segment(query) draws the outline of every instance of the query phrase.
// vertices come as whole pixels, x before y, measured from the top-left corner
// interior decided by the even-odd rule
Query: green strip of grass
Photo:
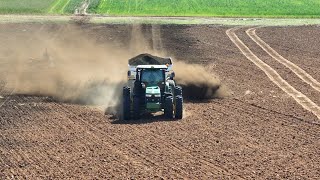
[[[54,4],[56,0],[0,0],[0,14],[43,14],[47,12],[50,7]]]
[[[81,5],[84,0],[0,0],[0,14],[73,14],[75,10],[76,9],[81,6]]]
[[[90,3],[88,7],[88,10],[86,10],[90,13],[95,13],[98,7],[99,7],[100,1],[101,0],[91,0],[89,1]]]
[[[205,16],[228,17],[298,17],[311,18],[320,17],[320,0],[89,0],[90,4],[87,12],[92,13],[113,15],[136,16]],[[80,7],[84,0],[0,0],[0,14],[73,14],[76,9]]]
[[[100,3],[98,7],[94,12],[100,14],[135,16],[206,16],[229,17],[320,17],[320,0],[160,0],[100,0]]]
[[[71,0],[56,0],[56,1],[51,7],[48,12],[51,14],[63,14],[64,12],[65,7],[67,6],[70,1]]]
[[[84,0],[70,0],[70,1],[67,5],[64,10],[65,13],[69,14],[73,14],[77,8],[79,8],[82,4]]]

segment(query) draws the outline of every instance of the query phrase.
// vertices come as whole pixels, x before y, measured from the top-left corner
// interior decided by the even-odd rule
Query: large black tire
[[[123,119],[126,120],[130,120],[130,113],[131,115],[130,110],[131,104],[130,95],[130,91],[131,91],[130,87],[124,87],[123,90]]]
[[[183,98],[180,94],[179,96],[176,96],[175,113],[175,118],[178,119],[182,119],[183,117]]]
[[[139,96],[135,96],[133,102],[133,116],[135,120],[136,120],[140,119],[140,100]]]
[[[136,80],[134,83],[134,87],[133,92],[134,95],[141,96],[143,94],[143,90],[142,86],[141,81]]]
[[[182,96],[182,87],[180,86],[175,86],[175,96]]]
[[[166,96],[165,102],[164,113],[166,118],[169,119],[173,119],[173,98],[172,96],[168,96],[167,98]]]

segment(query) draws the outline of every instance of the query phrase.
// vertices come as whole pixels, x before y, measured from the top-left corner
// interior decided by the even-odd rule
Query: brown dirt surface
[[[320,52],[317,47],[319,47],[320,43],[320,39],[318,38],[320,35],[320,26],[304,26],[302,27],[291,27],[288,33],[287,28],[279,27],[269,27],[261,28],[257,30],[257,34],[266,42],[280,54],[287,59],[293,62],[313,76],[316,80],[320,81],[320,74],[318,68],[320,66],[319,55],[320,57]],[[303,32],[303,34],[300,33]]]
[[[293,73],[290,69],[285,67],[285,66],[278,62],[270,56],[253,41],[251,40],[245,32],[248,28],[243,28],[238,31],[239,38],[253,51],[253,53],[257,54],[259,58],[265,62],[267,64],[275,69],[284,80],[285,80],[292,86],[296,89],[304,94],[314,102],[317,104],[320,104],[320,92],[319,92],[315,90]],[[293,100],[292,98],[289,100]]]
[[[6,76],[17,70],[19,63],[14,61],[17,50],[11,46],[24,47],[41,41],[33,36],[38,33],[44,34],[52,39],[64,37],[63,25],[51,24],[0,24],[0,97],[0,179],[33,179],[37,178],[50,179],[63,179],[67,178],[84,179],[122,179],[126,178],[143,179],[298,179],[319,179],[320,169],[320,129],[319,120],[311,113],[303,108],[268,79],[263,72],[246,58],[229,39],[225,31],[232,27],[209,25],[194,26],[180,25],[162,25],[160,29],[163,54],[167,55],[191,65],[198,64],[214,76],[218,76],[221,82],[230,93],[229,97],[204,101],[185,101],[185,116],[182,120],[167,121],[162,116],[152,117],[147,116],[137,121],[121,121],[110,115],[105,115],[99,107],[60,102],[50,96],[25,93],[21,95],[10,94],[15,91],[12,84],[19,83],[19,79],[14,82]],[[296,27],[264,28],[257,30],[257,34],[280,54],[296,64],[319,80],[319,35],[318,26]],[[114,67],[105,62],[118,57],[119,61],[125,61],[137,51],[130,46],[132,27],[128,25],[87,25],[76,25],[77,31],[86,34],[97,47],[85,46],[91,55],[97,54],[92,68],[106,73]],[[273,60],[246,36],[241,28],[237,34],[253,52],[271,66],[293,86],[298,89],[319,105],[319,94],[280,64]],[[70,58],[74,58],[73,53],[79,54],[71,62],[72,67],[76,68],[83,63],[85,68],[89,64],[80,58],[86,54],[77,51],[63,54]],[[145,38],[146,44],[153,46],[152,29],[151,25],[143,25],[140,30]],[[84,41],[71,38],[69,45],[61,44],[62,49],[77,48],[76,44]],[[123,55],[114,57],[99,51],[105,47],[107,52]],[[34,53],[35,57],[42,56],[45,47],[37,47],[39,54]],[[106,70],[99,70],[99,66],[105,66]],[[66,76],[71,77],[73,72],[67,72]],[[20,44],[15,44],[17,39],[21,39]],[[21,57],[27,59],[32,57]]]

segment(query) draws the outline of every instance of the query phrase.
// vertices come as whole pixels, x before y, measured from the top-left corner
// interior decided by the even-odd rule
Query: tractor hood
[[[160,88],[157,86],[150,86],[146,87],[146,108],[151,112],[156,112],[160,110],[161,110],[161,99]]]
[[[146,96],[150,96],[151,98],[152,95],[156,97],[160,97],[161,94],[159,86],[148,86],[150,87],[146,87]]]

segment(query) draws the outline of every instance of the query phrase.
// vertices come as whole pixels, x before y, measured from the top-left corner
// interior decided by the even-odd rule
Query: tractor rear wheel
[[[135,96],[133,102],[133,115],[135,120],[138,120],[140,117],[140,98],[137,96]]]
[[[130,87],[124,87],[123,90],[123,119],[125,120],[129,120],[130,118],[130,103],[131,105],[130,96],[130,91],[131,91]]]
[[[173,98],[172,96],[168,96],[167,98],[166,96],[165,102],[164,113],[166,118],[168,119],[172,119],[173,117]]]
[[[179,96],[176,96],[175,113],[175,118],[178,119],[182,119],[183,117],[183,98],[180,94]]]
[[[180,96],[178,95],[182,96],[182,87],[180,86],[175,86],[175,96]]]

